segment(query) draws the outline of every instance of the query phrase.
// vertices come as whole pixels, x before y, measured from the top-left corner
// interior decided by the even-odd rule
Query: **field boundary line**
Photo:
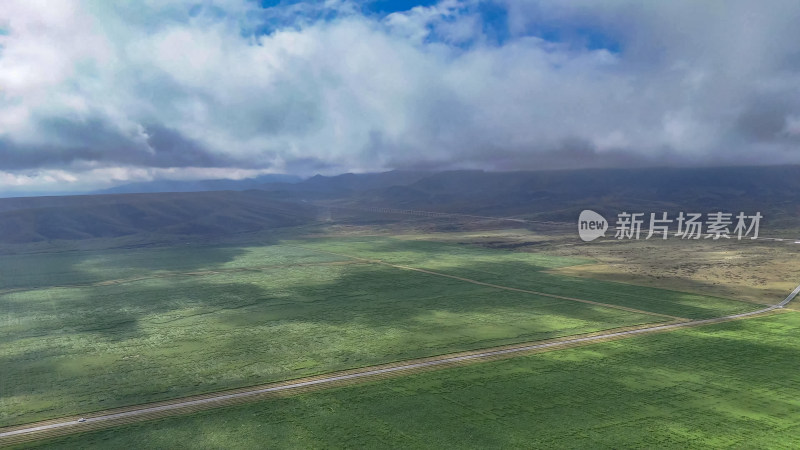
[[[600,340],[611,334],[622,336],[626,332],[650,329],[654,324],[646,323],[573,335],[437,355],[331,372],[293,379],[177,398],[84,413],[80,415],[68,416],[30,423],[0,427],[0,445],[12,444],[121,425],[130,423],[236,404],[260,398],[288,394],[294,394],[331,386],[337,386],[362,379],[368,380],[379,379],[397,375],[408,375],[427,369],[516,356],[521,353],[533,353],[570,347],[583,344],[583,340]],[[673,321],[658,325],[681,324],[685,322]],[[85,422],[76,422],[81,417],[87,418]],[[73,424],[77,429],[70,429]]]
[[[97,412],[85,415],[84,422],[77,422],[77,416],[66,417],[33,423],[0,428],[0,445],[9,445],[91,431],[138,422],[197,412],[208,409],[233,405],[249,401],[297,394],[322,388],[342,386],[359,381],[375,381],[392,376],[412,375],[421,371],[453,367],[474,362],[488,361],[541,352],[571,348],[647,334],[750,318],[770,314],[783,307],[779,304],[755,311],[722,317],[685,322],[675,321],[656,325],[648,324],[581,335],[471,351],[360,368],[235,390],[230,390]],[[786,298],[791,300],[796,294]]]
[[[715,318],[689,321],[678,321],[656,325],[645,325],[629,329],[560,338],[551,340],[444,355],[430,358],[404,361],[321,375],[232,391],[226,391],[131,407],[95,412],[82,422],[63,418],[0,429],[0,444],[13,444],[105,428],[143,420],[159,418],[174,414],[194,412],[204,409],[235,404],[241,401],[272,396],[298,393],[325,386],[336,386],[362,379],[373,380],[392,375],[405,375],[428,369],[450,367],[474,361],[483,361],[523,354],[579,346],[645,334],[751,318],[768,314],[785,311],[784,307],[800,293],[800,284],[782,302],[759,310]]]
[[[616,283],[620,284],[647,288],[668,290],[684,294],[711,297],[763,306],[770,306],[769,300],[758,301],[753,299],[740,298],[714,293],[695,291],[682,288],[676,289],[654,285],[650,285],[643,282],[633,281],[628,280],[624,281],[611,279],[605,279],[586,274],[569,273],[571,269],[584,266],[604,266],[608,263],[590,263],[588,264],[583,264],[551,268],[542,270],[543,273],[581,279],[594,280],[609,283]]]
[[[655,324],[647,324],[551,339],[394,362],[262,385],[208,393],[199,395],[87,413],[84,419],[78,420],[78,416],[64,417],[32,423],[0,428],[0,446],[9,445],[96,430],[142,421],[195,412],[211,408],[234,405],[246,401],[300,393],[327,387],[341,386],[361,381],[374,381],[387,377],[413,374],[425,370],[452,367],[473,362],[486,361],[546,351],[569,348],[648,334],[751,318],[789,311],[783,308],[800,294],[799,284],[782,302],[756,310],[714,318],[694,320],[678,318],[670,322]],[[338,254],[349,258],[388,265],[394,267],[462,280],[476,284],[599,305],[615,307],[601,303],[512,288],[380,261]],[[656,313],[649,314],[667,316]]]
[[[472,279],[419,268],[391,263],[385,261],[360,257],[324,250],[305,247],[300,247],[309,250],[316,251],[349,258],[366,262],[384,265],[404,270],[420,272],[426,274],[448,278],[483,286],[510,291],[530,294],[588,304],[621,310],[629,312],[662,317],[674,320],[685,321],[690,321],[691,319],[627,307],[571,297],[564,296],[531,290],[494,284]]]

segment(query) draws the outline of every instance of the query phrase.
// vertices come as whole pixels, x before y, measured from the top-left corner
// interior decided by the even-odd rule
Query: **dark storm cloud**
[[[89,161],[104,157],[105,150],[93,150],[87,147],[73,148],[57,147],[51,144],[36,145],[16,143],[9,138],[0,138],[0,170],[20,170],[41,167],[60,167],[67,166],[77,161]]]
[[[120,161],[132,164],[150,165],[157,167],[232,167],[242,163],[225,155],[215,154],[197,142],[184,136],[178,131],[156,124],[152,124],[143,128],[148,136],[147,140],[148,146],[153,150],[145,155],[136,155],[142,160]]]
[[[800,136],[791,136],[786,133],[787,117],[795,116],[800,117],[800,95],[792,96],[788,92],[782,95],[765,95],[755,97],[744,105],[744,111],[740,114],[735,123],[736,129],[745,139],[761,142],[771,142],[794,141],[800,143]]]
[[[286,163],[285,169],[287,173],[320,173],[324,172],[326,173],[337,170],[343,170],[343,168],[334,166],[331,164],[317,158],[295,158]]]
[[[141,129],[145,135],[138,139],[127,136],[102,119],[92,119],[81,121],[72,121],[61,118],[48,118],[38,121],[42,135],[48,143],[16,143],[8,138],[0,139],[0,170],[20,170],[38,168],[58,168],[79,163],[93,162],[150,167],[232,167],[242,163],[224,155],[215,154],[194,141],[183,136],[175,130],[156,124],[146,126]]]
[[[680,167],[685,166],[708,165],[677,154],[666,148],[654,155],[649,156],[625,149],[608,149],[600,151],[591,141],[577,137],[570,137],[548,148],[540,148],[533,151],[523,151],[515,149],[491,147],[476,150],[461,161],[442,160],[415,161],[394,160],[389,162],[398,169],[419,170],[482,169],[488,167],[501,171],[534,170],[541,168],[552,169],[643,167],[664,166]]]

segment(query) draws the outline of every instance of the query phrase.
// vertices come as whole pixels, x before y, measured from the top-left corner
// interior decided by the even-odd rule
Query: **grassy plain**
[[[763,304],[774,304],[776,300],[782,298],[800,282],[800,267],[797,263],[800,245],[795,243],[800,235],[799,229],[767,230],[767,234],[785,237],[784,241],[764,240],[682,240],[678,238],[642,240],[600,240],[588,244],[579,242],[571,229],[566,233],[544,233],[523,229],[479,230],[455,233],[436,233],[418,234],[415,238],[455,243],[463,242],[495,249],[514,249],[519,252],[531,252],[573,258],[589,259],[593,263],[556,267],[549,271],[556,274],[645,286],[748,301]]]
[[[3,375],[0,385],[0,423],[6,425],[106,408],[163,399],[417,357],[576,334],[664,320],[664,318],[480,286],[451,279],[367,263],[299,247],[292,244],[229,248],[166,248],[69,254],[62,261],[42,254],[39,268],[34,257],[18,266],[27,276],[16,285],[42,286],[52,279],[63,286],[10,291],[0,295],[1,310],[0,359]],[[469,266],[469,255],[456,255],[453,260]],[[432,247],[430,257],[446,248]],[[532,268],[538,257],[530,254]]]
[[[592,261],[582,258],[492,249],[413,236],[358,236],[254,242],[250,244],[198,246],[190,245],[150,248],[1,256],[0,325],[0,425],[8,425],[67,415],[412,358],[576,334],[665,320],[659,317],[484,286],[352,258],[346,255],[416,267],[491,283],[693,318],[717,316],[754,309],[752,304],[718,298],[553,274],[551,270]]]
[[[339,261],[343,258],[297,248],[273,246],[269,239],[257,239],[254,243],[233,245],[198,245],[184,244],[165,246],[79,251],[75,250],[58,252],[54,251],[22,254],[10,254],[0,255],[0,289],[6,290],[53,286],[97,283],[190,272],[225,269],[255,268],[280,265]]]
[[[797,263],[800,247],[791,236],[800,236],[800,230],[790,229],[780,231],[768,230],[767,234],[783,236],[786,240],[693,240],[669,239],[596,241],[589,244],[578,241],[573,231],[556,230],[548,232],[509,228],[501,230],[478,230],[459,232],[427,232],[405,235],[406,239],[432,240],[445,243],[464,243],[492,249],[512,249],[521,253],[530,252],[592,261],[591,263],[571,265],[552,268],[548,272],[555,274],[650,287],[722,298],[742,300],[762,304],[772,304],[781,299],[800,282],[800,267]],[[797,310],[799,305],[790,305]]]
[[[428,236],[432,239],[418,240],[413,235],[406,238],[389,238],[382,236],[365,236],[346,239],[318,239],[303,243],[305,247],[414,267],[468,278],[483,282],[532,290],[549,294],[574,297],[665,314],[694,319],[715,317],[743,312],[755,309],[752,304],[727,298],[661,289],[582,277],[570,277],[556,272],[574,267],[580,268],[593,260],[576,256],[555,256],[549,252],[514,252],[477,246],[455,245],[451,242],[436,241],[438,235]]]
[[[58,439],[29,446],[45,448],[131,447],[170,448],[553,448],[794,448],[800,437],[800,386],[795,382],[800,343],[795,334],[800,325],[800,313],[789,313],[712,325],[449,369],[260,402]]]
[[[765,304],[773,304],[775,299],[787,295],[800,281],[800,267],[797,263],[797,258],[800,253],[800,244],[794,244],[794,239],[779,242],[771,241],[682,241],[677,238],[664,241],[632,241],[612,242],[582,247],[566,246],[551,249],[551,254],[571,257],[578,254],[596,260],[595,264],[559,268],[554,272],[559,274],[688,291],[706,295],[714,295],[745,300]]]

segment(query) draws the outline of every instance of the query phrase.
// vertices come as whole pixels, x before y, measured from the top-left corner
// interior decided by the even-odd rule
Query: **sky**
[[[792,0],[739,1],[450,0],[417,2],[386,0],[263,1],[103,0],[4,0],[0,12],[0,193],[99,189],[129,182],[162,179],[244,178],[270,173],[307,175],[409,169],[442,170],[458,169],[523,170],[606,167],[800,164],[800,2]]]

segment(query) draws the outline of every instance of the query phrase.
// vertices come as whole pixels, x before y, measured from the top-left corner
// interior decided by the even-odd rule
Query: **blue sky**
[[[362,2],[362,10],[366,12],[381,15],[387,15],[391,13],[407,11],[417,6],[429,7],[436,4],[436,1],[426,1],[420,2],[416,1],[412,2],[407,1],[387,0],[375,0],[375,1]]]
[[[618,54],[622,48],[620,40],[609,31],[595,26],[589,21],[554,20],[544,17],[539,21],[533,16],[523,29],[514,31],[513,36],[508,23],[509,6],[507,2],[491,0],[475,2],[464,2],[458,10],[459,14],[449,20],[455,20],[458,15],[473,14],[479,16],[481,23],[481,30],[489,42],[500,46],[512,37],[533,36],[555,43],[563,43],[574,47],[587,48],[591,50],[605,49]],[[366,16],[381,20],[394,13],[405,13],[419,7],[424,8],[435,7],[439,2],[433,0],[427,1],[367,0],[354,3],[354,9]],[[266,9],[285,9],[305,5],[310,5],[300,17],[305,20],[312,16],[316,19],[331,22],[348,15],[333,7],[326,7],[326,1],[306,2],[298,0],[290,1],[271,1],[259,1],[259,6]],[[258,29],[258,33],[270,33],[282,27],[295,25],[295,20],[273,20]],[[438,40],[434,28],[427,42],[433,42]]]
[[[570,0],[446,0],[423,2],[337,0],[266,2],[247,0],[158,0],[107,2],[103,0],[61,0],[44,9],[27,0],[6,0],[0,11],[0,163],[0,191],[80,190],[153,179],[242,178],[266,173],[327,174],[413,168],[505,170],[592,167],[800,164],[800,61],[798,55],[800,3],[793,0],[695,2],[688,0],[663,2]]]

